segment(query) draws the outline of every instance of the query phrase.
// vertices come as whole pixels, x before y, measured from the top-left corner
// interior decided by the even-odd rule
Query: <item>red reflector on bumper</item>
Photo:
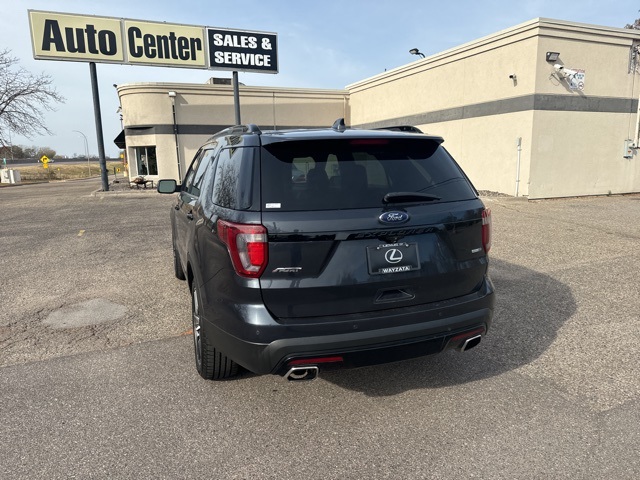
[[[297,359],[289,361],[288,364],[292,366],[299,365],[312,365],[324,363],[334,363],[343,362],[343,356],[334,356],[332,357],[325,357],[313,358]]]
[[[486,328],[482,327],[477,329],[459,334],[453,337],[449,340],[453,342],[457,341],[462,340],[473,337],[480,334],[480,335],[485,333],[485,329]]]

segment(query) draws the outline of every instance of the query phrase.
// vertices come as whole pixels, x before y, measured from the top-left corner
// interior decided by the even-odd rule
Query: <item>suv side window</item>
[[[199,166],[200,162],[206,151],[200,149],[196,154],[188,171],[185,177],[183,184],[182,191],[185,192],[189,192],[195,176],[197,170]]]
[[[253,185],[254,174],[253,169],[254,164],[253,159],[254,154],[257,150],[251,147],[247,147],[237,148],[223,148],[218,155],[214,182],[212,194],[212,200],[214,204],[225,208],[240,210],[246,210],[251,208],[253,190],[257,187]]]
[[[210,152],[211,158],[206,158],[205,161],[210,165],[204,173],[200,186],[200,202],[203,208],[206,212],[210,212],[213,206],[212,195],[213,186],[216,173],[218,158],[217,151],[211,150]]]
[[[195,197],[199,197],[200,195],[201,189],[205,175],[205,173],[212,162],[212,159],[214,154],[214,150],[209,149],[204,151],[204,154],[201,159],[192,181],[192,182],[187,189],[187,192]]]

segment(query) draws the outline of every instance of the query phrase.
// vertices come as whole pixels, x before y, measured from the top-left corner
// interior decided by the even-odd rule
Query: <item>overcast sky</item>
[[[24,145],[49,146],[62,155],[84,154],[84,140],[72,130],[82,131],[88,137],[90,154],[97,155],[97,147],[88,63],[34,60],[31,47],[27,10],[32,9],[57,12],[104,16],[246,30],[270,31],[278,34],[279,75],[239,73],[240,82],[250,85],[315,88],[343,88],[349,84],[416,60],[408,51],[415,47],[428,56],[538,17],[615,27],[621,27],[639,17],[640,2],[630,0],[602,1],[535,0],[413,1],[405,0],[277,1],[255,0],[231,1],[151,0],[68,1],[46,0],[17,1],[3,0],[0,18],[0,49],[8,48],[26,70],[51,76],[57,89],[67,100],[48,115],[47,122],[54,135],[34,138],[12,137],[13,144]],[[117,156],[118,150],[113,141],[120,129],[117,94],[112,85],[133,82],[171,82],[204,83],[212,76],[230,78],[230,72],[186,69],[97,64],[106,155]]]

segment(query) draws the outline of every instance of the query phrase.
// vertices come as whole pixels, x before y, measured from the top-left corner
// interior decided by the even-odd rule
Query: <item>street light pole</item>
[[[87,138],[85,134],[77,130],[74,130],[72,131],[80,134],[84,137],[85,149],[86,156],[88,164],[89,177],[91,176],[90,169],[89,156],[88,143]]]
[[[11,130],[8,130],[9,141],[10,147],[11,160],[13,161],[14,159],[12,145],[11,134]]]

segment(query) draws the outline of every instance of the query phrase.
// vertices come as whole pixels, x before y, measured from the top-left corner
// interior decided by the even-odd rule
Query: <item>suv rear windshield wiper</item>
[[[425,193],[415,192],[388,192],[383,198],[383,203],[404,203],[413,202],[430,201],[434,201],[441,200],[441,197],[434,195]]]

